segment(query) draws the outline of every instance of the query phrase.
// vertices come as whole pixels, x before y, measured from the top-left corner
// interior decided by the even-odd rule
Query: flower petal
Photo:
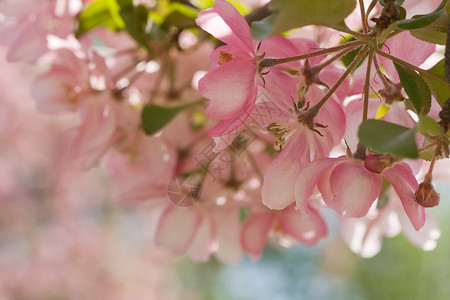
[[[279,226],[284,232],[300,241],[304,244],[310,246],[315,244],[322,238],[328,235],[328,230],[325,221],[317,210],[309,206],[309,215],[303,215],[291,207],[290,207],[277,214],[277,221]]]
[[[171,253],[171,254],[178,255],[185,251],[192,242],[201,222],[201,213],[194,207],[184,208],[180,208],[173,206],[168,206],[164,211],[159,219],[156,231],[155,240],[156,245],[165,249]]]
[[[295,201],[294,191],[295,183],[302,166],[300,162],[306,149],[306,144],[299,132],[299,135],[293,137],[286,147],[277,156],[270,165],[266,171],[262,188],[262,203],[271,209],[282,209]]]
[[[239,238],[241,229],[241,224],[239,216],[239,211],[235,209],[231,209],[227,210],[222,210],[216,214],[217,233],[217,237],[218,249],[216,255],[217,258],[221,261],[228,264],[235,264],[241,259],[242,253],[242,249]]]
[[[366,169],[362,163],[351,161],[340,163],[333,171],[330,177],[330,186],[333,197],[332,202],[326,201],[326,204],[340,215],[347,217],[362,217],[366,215],[372,204],[380,194],[382,185],[382,179],[380,175],[371,172]]]
[[[253,258],[258,259],[260,256],[266,244],[266,241],[274,220],[274,215],[269,212],[263,212],[261,213],[254,213],[247,218],[244,223],[242,229],[240,237],[242,246],[244,251],[248,252]]]
[[[199,82],[199,89],[202,94],[211,101],[206,111],[207,116],[213,119],[232,119],[240,116],[240,113],[245,110],[247,105],[249,106],[253,105],[256,97],[256,86],[255,82],[256,68],[251,62],[243,60],[231,61],[225,63],[221,66],[207,73]]]
[[[411,222],[416,230],[418,230],[424,226],[425,220],[425,212],[424,208],[415,201],[414,194],[418,187],[417,181],[412,172],[411,168],[405,163],[399,163],[390,168],[383,171],[383,175],[392,185],[397,194],[401,201],[404,209]]]
[[[199,262],[204,262],[208,261],[213,249],[213,243],[215,234],[211,218],[207,215],[204,215],[202,221],[192,242],[187,252],[188,256],[193,260]]]
[[[212,9],[204,10],[200,12],[196,21],[197,25],[218,39],[227,44],[239,47],[246,49],[249,53],[253,53],[253,39],[251,35],[249,26],[245,19],[237,10],[233,5],[223,0],[216,0]]]
[[[333,164],[334,160],[329,158],[325,158],[323,159],[315,160],[303,168],[296,181],[295,186],[295,194],[296,208],[302,212],[308,212],[309,200],[313,193],[316,186],[324,171],[332,164]]]

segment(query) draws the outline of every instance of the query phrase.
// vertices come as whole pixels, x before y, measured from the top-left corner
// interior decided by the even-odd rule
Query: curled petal
[[[392,185],[397,194],[401,201],[404,209],[411,222],[416,230],[418,230],[424,226],[425,220],[425,211],[423,207],[418,204],[415,200],[414,194],[418,187],[418,183],[412,172],[411,168],[405,163],[400,163],[395,165],[391,168],[384,170],[382,174]]]
[[[371,172],[366,169],[362,163],[358,162],[343,162],[336,167],[331,174],[330,179],[330,186],[333,197],[332,201],[326,201],[326,204],[333,209],[339,214],[346,217],[362,217],[366,215],[373,202],[377,199],[381,191],[382,183],[382,179],[380,175]]]

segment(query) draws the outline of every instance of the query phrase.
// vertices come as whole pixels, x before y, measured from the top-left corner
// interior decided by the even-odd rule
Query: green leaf
[[[299,0],[295,1],[289,0],[272,0],[270,4],[271,6],[271,10],[277,12],[277,18],[275,22],[273,35],[295,28],[308,25],[316,25],[333,26],[346,18],[356,7],[356,0]]]
[[[450,98],[450,83],[445,80],[445,58],[440,61],[434,66],[428,70],[428,72],[443,80],[438,80],[435,78],[425,74],[422,74],[422,77],[428,85],[433,95],[436,99],[439,104],[443,107],[448,98]]]
[[[126,26],[119,14],[120,6],[113,0],[98,0],[89,4],[86,9],[82,11],[78,17],[78,28],[76,34],[77,38],[81,37],[82,35],[96,27],[105,27],[113,31],[117,31],[122,29]]]
[[[142,46],[148,49],[149,48],[145,30],[148,20],[149,13],[146,7],[142,5],[134,6],[130,0],[120,0],[120,9],[119,13],[125,23],[125,29],[136,42]]]
[[[431,105],[431,94],[430,90],[428,86],[421,76],[414,71],[408,68],[402,66],[394,62],[394,65],[399,75],[402,84],[410,100],[414,106],[417,113],[425,115],[429,112]]]
[[[431,13],[424,15],[418,15],[414,16],[410,19],[404,20],[396,23],[397,27],[402,29],[411,30],[411,34],[415,36],[420,39],[425,39],[423,40],[433,42],[437,41],[442,45],[442,33],[446,32],[449,19],[447,8],[447,0],[443,0],[437,9]],[[426,36],[430,34],[432,36]]]
[[[262,40],[268,37],[269,37],[273,30],[275,21],[277,16],[273,14],[259,21],[256,21],[252,22],[251,27],[251,31],[252,35],[255,40]]]
[[[371,119],[363,122],[360,126],[358,136],[361,143],[366,146],[376,151],[408,158],[418,158],[418,151],[415,139],[415,129],[408,128],[392,123],[384,121]]]
[[[141,115],[142,126],[144,130],[144,132],[148,135],[154,134],[160,130],[172,120],[179,112],[203,102],[203,100],[190,103],[181,106],[175,107],[165,107],[153,104],[147,104],[143,109]]]
[[[421,28],[430,25],[442,16],[444,12],[442,11],[437,11],[429,14],[414,16],[413,18],[405,20],[398,22],[397,27],[408,30]]]
[[[417,125],[417,132],[424,134],[429,134],[436,135],[436,136],[440,135],[444,132],[443,131],[441,127],[437,122],[436,120],[429,116],[423,116],[419,118],[419,121]]]
[[[161,26],[164,28],[175,27],[180,29],[194,27],[196,26],[195,19],[198,15],[199,12],[195,9],[186,5],[178,3],[173,3],[171,6],[172,11],[167,15],[164,21]]]
[[[431,161],[433,159],[435,151],[436,146],[429,147],[432,143],[432,142],[427,139],[424,139],[424,141],[421,148],[427,148],[425,150],[420,151],[419,156],[419,158],[427,161]]]

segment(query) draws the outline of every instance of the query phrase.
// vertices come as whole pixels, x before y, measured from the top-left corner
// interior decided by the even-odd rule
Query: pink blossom
[[[396,236],[402,231],[407,238],[415,245],[427,251],[434,249],[436,245],[436,239],[440,236],[440,232],[434,219],[428,211],[426,214],[426,220],[425,224],[419,232],[415,230],[399,201],[396,201],[395,196],[391,191],[390,193],[394,198],[388,200],[389,202],[383,208],[376,208],[377,201],[372,206],[367,215],[361,218],[341,218],[341,230],[344,240],[349,246],[352,251],[365,258],[374,256],[381,250],[382,240],[383,236],[390,237]]]
[[[352,218],[357,218],[365,216],[381,192],[382,182],[381,174],[391,183],[399,198],[408,217],[416,230],[418,230],[424,225],[425,219],[425,211],[414,199],[414,194],[417,189],[418,185],[417,181],[412,172],[411,168],[405,163],[398,163],[385,169],[379,174],[369,171],[361,160],[347,159],[345,157],[335,158],[336,159],[328,158],[314,161],[301,171],[296,184],[296,191],[295,198],[297,202],[297,207],[303,211],[307,211],[307,206],[316,186],[327,206],[335,210],[339,215]]]
[[[249,26],[245,20],[231,4],[223,0],[216,0],[212,9],[201,11],[196,21],[200,27],[228,45],[217,48],[211,55],[213,64],[209,72],[199,81],[199,89],[202,94],[211,101],[206,111],[208,118],[223,120],[223,124],[219,124],[220,130],[214,128],[210,136],[217,136],[218,130],[223,135],[238,127],[247,119],[255,103],[258,91],[258,86],[264,86],[264,81],[259,72],[259,62],[265,56],[288,56],[287,53],[295,54],[295,47],[282,37],[274,37],[263,41],[260,45],[252,38]],[[228,126],[224,133],[224,124]],[[295,62],[287,65],[297,65]],[[233,122],[232,127],[229,122]]]
[[[244,222],[241,233],[241,242],[244,251],[248,253],[255,259],[259,258],[264,248],[270,232],[273,231],[277,234],[286,235],[295,240],[309,246],[316,244],[322,238],[328,235],[328,231],[325,222],[319,212],[315,209],[310,207],[310,215],[303,215],[299,212],[297,212],[292,205],[280,211],[274,211],[254,212]]]
[[[67,37],[72,31],[74,26],[74,17],[82,7],[81,0],[73,0],[43,1],[45,0],[29,1],[24,0],[16,1],[6,0],[2,2],[1,8],[6,17],[6,27],[1,31],[0,36],[3,43],[10,46],[7,56],[7,61],[24,61],[33,62],[48,51],[47,39],[50,34],[63,38]]]
[[[301,119],[303,114],[308,112],[299,111],[293,103],[293,99],[297,99],[297,90],[295,86],[289,86],[285,90],[284,94],[279,94],[279,98],[285,100],[285,106],[290,107],[289,111],[284,112],[275,123],[274,130],[278,133],[277,142],[282,149],[269,167],[266,172],[262,192],[262,199],[264,204],[272,209],[282,209],[295,201],[294,193],[296,181],[302,169],[307,166],[310,162],[328,156],[333,146],[339,144],[345,127],[345,118],[341,108],[334,100],[330,100],[322,107],[314,121],[323,126],[317,127],[314,132],[308,125],[303,123]],[[306,101],[311,101],[311,105],[317,103],[325,93],[314,85],[309,88],[308,92],[305,96]]]

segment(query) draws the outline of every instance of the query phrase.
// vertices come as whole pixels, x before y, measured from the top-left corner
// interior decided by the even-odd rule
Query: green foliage
[[[333,26],[339,23],[355,9],[356,5],[356,0],[342,0],[338,1],[334,0],[300,0],[296,1],[288,0],[271,0],[271,9],[277,12],[277,17],[274,26],[273,34],[276,34],[295,28],[308,25],[316,25]]]
[[[100,26],[105,27],[113,31],[117,31],[122,29],[126,26],[119,14],[120,7],[115,0],[98,0],[89,4],[89,5],[85,10],[81,12],[78,18],[79,25],[76,34],[78,38],[87,32],[95,28]]]
[[[450,99],[450,83],[445,81],[445,58],[440,61],[434,66],[428,70],[428,72],[443,80],[439,80],[426,74],[423,74],[422,77],[428,85],[433,95],[441,106],[442,108],[449,97]]]
[[[141,115],[141,119],[142,125],[144,132],[148,135],[154,134],[160,130],[166,125],[180,112],[186,109],[202,103],[203,99],[201,100],[183,105],[175,107],[165,107],[153,104],[147,104],[143,109]]]
[[[426,83],[419,74],[412,70],[404,67],[394,62],[395,68],[396,68],[400,78],[400,80],[414,107],[417,113],[425,115],[429,112],[431,105],[431,93]]]
[[[358,136],[361,143],[366,146],[376,151],[391,154],[397,156],[409,158],[418,158],[418,151],[415,139],[415,129],[408,128],[392,123],[380,120],[375,120],[371,119],[363,122],[360,126]]]
[[[148,39],[145,31],[148,20],[149,13],[145,6],[141,5],[135,6],[134,7],[131,1],[122,1],[119,13],[123,20],[125,24],[125,29],[129,34],[137,43],[145,48],[150,52],[151,52],[148,45]]]
[[[275,14],[273,14],[269,16],[260,21],[258,21],[252,22],[251,27],[251,31],[252,35],[255,40],[262,40],[270,36],[270,35],[273,31],[275,22],[277,17]]]
[[[436,120],[429,116],[421,116],[417,125],[417,132],[427,134],[438,135],[436,136],[443,134],[442,128],[440,126],[437,122]]]
[[[163,23],[162,22],[162,27],[165,28],[176,27],[180,29],[185,28],[196,27],[195,19],[198,15],[199,12],[195,9],[191,7],[178,3],[173,3],[170,8],[170,13],[166,17]]]
[[[410,33],[415,37],[424,41],[443,45],[446,41],[446,37],[447,27],[450,21],[449,10],[449,2],[447,0],[443,0],[438,8],[434,12],[424,15],[420,15],[414,16],[410,19],[401,21],[395,24],[400,29],[410,30]]]

